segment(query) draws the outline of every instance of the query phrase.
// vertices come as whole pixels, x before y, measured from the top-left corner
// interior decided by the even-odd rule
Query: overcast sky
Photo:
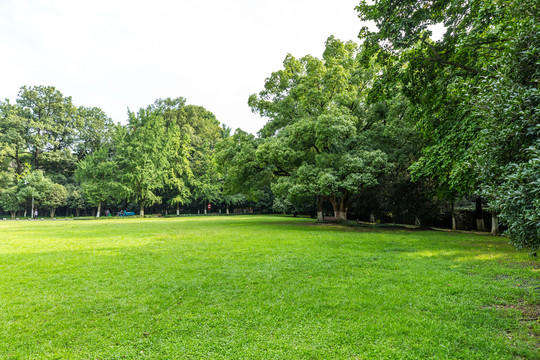
[[[75,105],[101,107],[115,122],[126,122],[127,107],[134,111],[153,103],[155,99],[167,97],[185,97],[189,104],[200,105],[213,112],[222,123],[254,133],[264,125],[265,120],[250,111],[247,102],[249,95],[263,89],[264,81],[272,72],[280,69],[287,52],[299,57],[309,54],[320,57],[327,37],[334,34],[339,39],[356,41],[361,24],[354,9],[359,0],[282,0],[264,1],[242,0],[117,1],[113,0],[72,1],[58,0],[0,0],[0,99],[7,98],[14,102],[21,85],[53,85],[66,96],[72,96]]]

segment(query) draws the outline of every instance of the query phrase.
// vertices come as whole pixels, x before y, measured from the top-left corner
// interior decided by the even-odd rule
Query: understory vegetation
[[[113,219],[94,221],[4,222],[0,250],[0,359],[116,359],[127,358],[172,359],[176,358],[323,359],[449,358],[470,359],[533,359],[539,357],[540,316],[539,263],[526,254],[517,252],[503,238],[460,233],[315,224],[308,219],[272,216],[236,216],[157,219]]]

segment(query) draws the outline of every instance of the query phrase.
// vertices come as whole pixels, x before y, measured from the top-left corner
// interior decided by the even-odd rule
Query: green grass
[[[131,219],[88,221],[0,222],[0,359],[190,359],[533,359],[540,358],[539,337],[540,275],[540,263],[527,254],[515,251],[504,238],[442,232],[357,228],[348,228],[336,225],[315,225],[311,220],[266,216],[238,216],[165,219]]]

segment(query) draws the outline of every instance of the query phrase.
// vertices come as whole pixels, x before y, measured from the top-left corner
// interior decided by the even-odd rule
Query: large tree
[[[256,153],[259,163],[272,171],[275,176],[290,177],[295,185],[290,191],[301,191],[306,196],[317,196],[330,202],[337,220],[345,220],[349,205],[361,195],[364,190],[377,184],[379,178],[388,168],[386,155],[375,146],[365,132],[374,124],[366,117],[365,98],[375,76],[376,68],[363,66],[359,60],[359,49],[353,42],[344,43],[331,36],[327,41],[322,60],[308,55],[298,60],[289,54],[286,58],[283,69],[273,73],[265,82],[265,89],[258,94],[250,96],[249,103],[252,109],[270,120],[259,133],[262,139]],[[318,202],[318,218],[322,217],[322,201]]]
[[[528,164],[534,151],[527,151],[539,137],[538,120],[538,85],[539,11],[538,0],[534,4],[517,1],[487,1],[475,0],[466,2],[449,0],[427,3],[410,0],[402,1],[382,0],[374,2],[362,1],[358,7],[361,19],[375,21],[378,31],[370,31],[365,27],[361,33],[369,55],[377,54],[379,61],[385,65],[383,78],[386,84],[400,84],[414,107],[418,127],[431,142],[414,171],[418,174],[436,179],[447,194],[458,195],[467,193],[486,196],[491,203],[490,209],[495,213],[511,207],[494,206],[506,193],[504,184],[517,177],[519,164]],[[432,40],[430,28],[433,24],[446,28],[442,39]],[[538,243],[537,235],[529,233],[527,244]],[[512,236],[513,241],[525,242]],[[512,216],[513,222],[519,217]]]
[[[163,145],[166,134],[163,117],[148,109],[141,109],[137,114],[130,112],[128,125],[122,131],[118,131],[117,150],[116,157],[120,172],[119,183],[123,189],[122,197],[129,201],[133,201],[139,205],[140,215],[144,216],[144,208],[161,201],[158,191],[163,189],[169,164],[166,152]]]
[[[77,116],[77,110],[72,102],[71,97],[66,97],[59,91],[53,87],[47,86],[42,86],[30,87],[24,86],[20,89],[17,103],[20,109],[20,116],[26,118],[26,125],[28,129],[27,136],[27,147],[32,156],[31,163],[34,170],[42,169],[45,166],[43,157],[49,158],[50,166],[54,167],[56,161],[60,161],[63,157],[71,155],[70,151],[76,140]],[[66,155],[56,156],[66,151]],[[69,159],[74,163],[74,160]]]

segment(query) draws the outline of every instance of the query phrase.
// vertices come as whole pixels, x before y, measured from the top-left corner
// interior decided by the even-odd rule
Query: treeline
[[[426,226],[443,224],[448,213],[448,226],[457,229],[456,207],[466,201],[474,205],[477,229],[485,231],[484,209],[491,214],[491,231],[497,233],[500,218],[512,242],[519,248],[537,249],[540,243],[540,123],[539,112],[540,46],[538,8],[518,1],[490,2],[476,0],[464,3],[445,0],[434,3],[384,0],[373,2],[362,1],[357,8],[360,19],[377,23],[376,33],[365,28],[360,32],[361,45],[329,37],[321,58],[309,55],[299,59],[287,54],[282,67],[265,79],[263,90],[249,97],[250,109],[269,120],[256,135],[221,126],[212,113],[199,106],[187,105],[185,99],[160,99],[146,108],[128,114],[127,125],[114,124],[99,108],[74,107],[70,99],[51,87],[22,87],[15,105],[6,101],[0,104],[0,207],[9,213],[24,212],[37,205],[52,211],[61,206],[76,213],[91,208],[99,215],[104,207],[116,209],[137,207],[141,216],[149,206],[155,212],[202,211],[209,204],[228,210],[229,206],[255,207],[262,211],[314,214],[321,221],[330,215],[333,220],[358,219],[370,221],[385,220]],[[428,26],[438,24],[446,29],[441,40],[433,40]]]
[[[229,213],[229,206],[257,207],[240,194],[233,196],[223,195],[223,181],[218,170],[214,151],[217,143],[230,134],[230,129],[220,124],[211,112],[200,106],[188,105],[183,98],[157,100],[151,105],[136,112],[128,112],[128,120],[126,125],[114,124],[100,108],[75,107],[71,100],[52,86],[21,87],[16,103],[0,102],[0,207],[14,218],[18,215],[31,216],[35,210],[47,210],[54,218],[56,209],[61,208],[65,214],[79,216],[82,211],[99,217],[106,207],[116,213],[121,209],[137,210],[143,216],[146,208],[151,207],[153,211],[166,213],[175,211],[206,212],[208,204],[216,205]]]

